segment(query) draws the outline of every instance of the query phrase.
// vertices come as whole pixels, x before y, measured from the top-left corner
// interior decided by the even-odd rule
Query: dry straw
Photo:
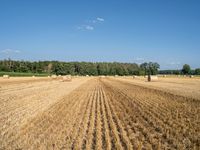
[[[167,75],[163,75],[163,77],[167,77]]]
[[[11,77],[8,75],[3,75],[3,79],[9,79]]]
[[[139,76],[135,76],[134,74],[133,79],[134,79],[138,77]]]
[[[53,79],[57,79],[57,75],[52,75],[51,78]]]
[[[72,81],[72,79],[71,75],[65,75],[67,76],[63,76],[62,79],[63,82],[67,82]]]
[[[153,81],[157,81],[158,80],[158,76],[154,76],[150,75],[148,76],[148,80],[149,82]]]

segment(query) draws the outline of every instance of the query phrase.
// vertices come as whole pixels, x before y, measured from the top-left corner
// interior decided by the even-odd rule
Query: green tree
[[[184,63],[182,70],[183,74],[190,74],[191,69],[190,66],[191,65],[185,64]]]
[[[159,70],[160,66],[158,63],[154,62],[150,62],[148,63],[149,73],[151,75],[156,75],[158,72],[158,68]]]
[[[174,70],[172,73],[172,74],[179,75],[180,74],[180,70]]]
[[[110,71],[108,63],[98,63],[97,65],[97,69],[98,75],[108,75]]]
[[[195,75],[200,75],[200,68],[196,68],[198,69],[195,69]]]
[[[147,73],[148,67],[148,63],[146,61],[144,64],[143,62],[140,66],[140,68],[144,71],[144,75],[148,74]]]
[[[148,62],[150,63],[144,62],[146,63],[141,64],[140,67],[143,71],[144,69],[145,76],[146,74],[151,75],[156,75],[158,72],[159,67],[160,69],[160,65],[158,63],[154,62]]]
[[[51,74],[51,73],[55,74],[59,74],[63,75],[67,74],[78,75],[87,75],[85,74],[92,75],[117,75],[115,74],[122,75],[135,75],[144,74],[145,70],[147,73],[147,62],[145,66],[141,65],[141,67],[134,63],[129,63],[109,62],[98,62],[100,63],[92,62],[70,62],[50,61],[33,61],[35,62],[27,61],[22,61],[24,60],[19,61],[8,59],[4,59],[6,60],[0,60],[0,71],[11,72],[19,72],[46,73]],[[150,67],[152,68],[154,69],[154,67]]]

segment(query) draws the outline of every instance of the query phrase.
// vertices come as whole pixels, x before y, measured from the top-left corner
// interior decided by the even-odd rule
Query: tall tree
[[[148,66],[149,70],[149,74],[152,75],[156,75],[158,72],[158,68],[159,70],[160,66],[158,63],[154,62],[149,62]]]
[[[141,69],[144,70],[146,76],[148,68],[148,63],[146,61],[144,64],[143,62],[140,66]]]
[[[154,62],[150,62],[148,63],[146,62],[140,65],[141,70],[142,68],[145,72],[145,76],[146,74],[151,75],[156,75],[158,72],[159,67],[160,69],[160,65],[158,63]]]
[[[185,64],[184,63],[182,70],[183,74],[190,74],[191,69],[190,66],[191,65]]]

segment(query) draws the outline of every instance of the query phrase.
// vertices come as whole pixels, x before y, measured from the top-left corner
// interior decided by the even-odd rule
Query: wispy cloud
[[[134,60],[139,61],[144,61],[144,58],[138,57]]]
[[[168,63],[168,65],[172,67],[180,68],[182,64],[181,62],[172,62],[174,61]]]
[[[178,61],[174,60],[167,60],[169,61],[162,62],[162,66],[163,65],[165,69],[180,69],[182,66],[182,62],[181,62],[177,60]]]
[[[92,20],[89,20],[86,22],[95,24],[98,23],[106,21],[104,19],[104,18],[98,17]]]
[[[82,26],[78,26],[77,29],[80,30],[90,30],[90,31],[94,30],[94,27],[90,25],[80,25]]]
[[[80,30],[87,30],[91,31],[94,30],[97,23],[104,22],[105,21],[104,18],[98,17],[92,20],[90,20],[84,21],[86,22],[81,25],[77,26],[77,29]]]
[[[94,27],[89,25],[87,25],[84,27],[88,30],[94,30]]]
[[[142,64],[145,60],[145,59],[141,57],[137,57],[133,60],[138,64]]]
[[[7,55],[11,54],[20,53],[21,51],[20,50],[8,49],[3,49],[5,50],[1,50],[0,53],[6,54]]]
[[[172,62],[174,61],[167,63],[169,65],[176,66],[177,65],[181,65],[181,62]]]
[[[97,17],[96,20],[102,22],[104,22],[104,18]]]

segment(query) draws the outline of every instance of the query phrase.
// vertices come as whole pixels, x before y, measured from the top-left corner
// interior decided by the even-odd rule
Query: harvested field
[[[147,82],[147,78],[145,78],[142,76],[138,77],[134,79],[131,77],[127,77],[125,78],[121,77],[115,78],[121,80],[122,80],[128,83],[134,84],[135,85],[144,86],[148,88],[151,88],[169,92],[173,94],[181,95],[186,97],[190,97],[195,99],[199,99],[200,101],[200,77],[188,78],[190,77],[179,77],[181,78],[171,76],[165,77],[158,77],[158,80],[154,82]]]
[[[10,80],[4,80],[3,77],[0,77],[0,86],[5,86],[9,85],[25,83],[25,84],[28,83],[37,82],[42,81],[46,81],[50,79],[43,77],[32,78],[34,77],[30,78],[32,77],[12,77],[8,79]]]
[[[9,82],[8,86],[4,80],[2,85],[1,82],[0,95],[0,149],[92,149],[184,149],[199,149],[200,143],[200,100],[190,96],[184,95],[180,92],[176,90],[176,94],[164,89],[159,90],[154,87],[148,86],[146,82],[142,84],[142,80],[129,79],[101,77],[78,77],[69,82],[61,82],[57,80],[51,80],[47,79],[38,81],[30,81],[19,83],[16,78],[17,85]],[[195,94],[199,94],[197,89]],[[172,85],[174,83],[167,83]]]

